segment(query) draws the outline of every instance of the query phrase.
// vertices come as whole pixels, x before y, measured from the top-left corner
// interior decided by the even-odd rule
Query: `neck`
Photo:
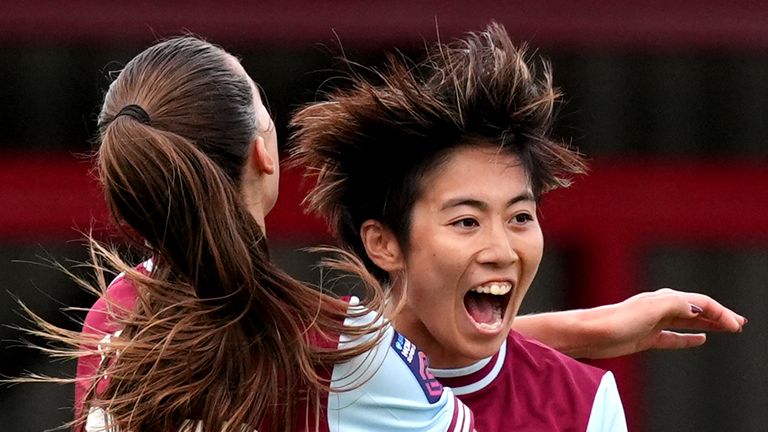
[[[400,283],[395,283],[390,290],[390,294],[385,311],[385,315],[390,321],[396,330],[416,345],[428,357],[430,367],[442,369],[450,369],[466,367],[477,362],[477,358],[463,356],[450,349],[446,349],[431,333],[427,327],[417,317],[407,302],[407,295],[403,298],[403,289]]]
[[[248,210],[251,215],[256,221],[260,226],[266,238],[265,220],[265,216],[262,208],[259,206],[253,208],[249,207]]]
[[[263,198],[258,186],[254,187],[252,182],[244,182],[242,189],[242,196],[244,204],[250,214],[260,226],[266,237],[265,218],[266,214],[263,203]]]

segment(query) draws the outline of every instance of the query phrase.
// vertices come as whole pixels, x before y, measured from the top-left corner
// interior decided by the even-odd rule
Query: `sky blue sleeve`
[[[614,376],[611,372],[607,372],[603,377],[596,393],[586,432],[625,432],[628,430],[622,404],[619,395]]]
[[[458,400],[448,388],[443,388],[427,369],[426,358],[413,344],[389,325],[384,328],[384,334],[376,348],[347,362],[335,365],[332,376],[332,386],[340,391],[331,392],[328,399],[327,419],[330,431],[464,431],[473,431],[472,413]],[[369,315],[344,324],[357,325],[372,321]],[[340,347],[349,346],[349,341],[342,337]]]

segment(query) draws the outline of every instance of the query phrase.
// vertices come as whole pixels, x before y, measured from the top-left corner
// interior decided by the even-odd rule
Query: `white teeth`
[[[503,282],[501,283],[492,283],[485,285],[473,288],[470,290],[472,291],[480,293],[496,295],[505,295],[511,290],[512,286],[510,283]]]
[[[498,329],[501,325],[502,321],[500,319],[492,323],[483,323],[475,324],[480,328],[486,330],[493,331]]]

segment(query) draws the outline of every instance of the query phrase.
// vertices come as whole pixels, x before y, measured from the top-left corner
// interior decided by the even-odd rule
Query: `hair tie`
[[[134,104],[129,104],[124,107],[116,114],[114,118],[124,115],[131,117],[141,123],[146,125],[150,125],[151,120],[149,115],[141,106]]]

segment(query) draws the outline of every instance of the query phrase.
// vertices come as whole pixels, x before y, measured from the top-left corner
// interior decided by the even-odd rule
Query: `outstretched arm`
[[[612,358],[651,349],[682,349],[701,345],[707,340],[704,331],[740,332],[747,320],[706,295],[665,289],[637,294],[620,303],[587,309],[537,314],[517,317],[513,326],[516,331],[540,341],[570,356],[580,358]],[[680,333],[668,329],[692,330],[700,332],[692,333]]]

